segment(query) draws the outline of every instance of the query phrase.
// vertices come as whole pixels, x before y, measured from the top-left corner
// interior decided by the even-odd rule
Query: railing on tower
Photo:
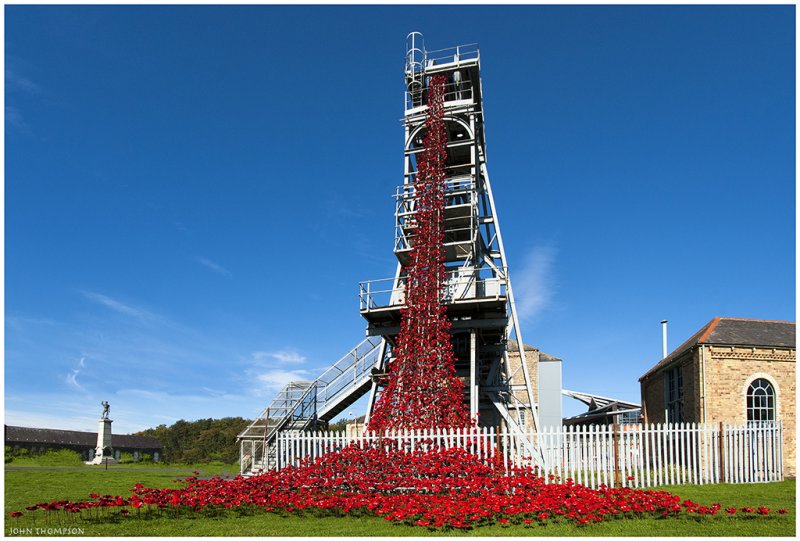
[[[453,105],[453,102],[462,102],[468,104],[473,103],[473,89],[469,81],[452,82],[445,85],[445,95],[444,93],[445,106]],[[411,90],[405,92],[405,109],[408,111],[427,104],[427,100],[428,88],[418,88]]]
[[[407,112],[427,104],[427,89],[425,83],[426,72],[460,67],[464,65],[474,65],[479,63],[480,57],[478,44],[474,43],[432,51],[425,51],[422,33],[416,32],[411,32],[406,39],[405,74],[406,78],[407,90],[405,94],[405,108]],[[452,80],[446,85],[444,99],[446,103],[464,100],[471,103],[474,96],[472,82],[463,78],[464,73],[456,72],[462,77]]]
[[[463,266],[447,271],[442,300],[446,304],[455,304],[463,302],[486,300],[504,300],[506,296],[506,268],[500,268],[500,274],[490,267],[477,268],[468,266]],[[406,277],[401,276],[397,287],[394,278],[379,279],[360,282],[359,288],[360,308],[361,312],[390,307],[402,307],[405,303]]]
[[[449,68],[452,65],[458,66],[464,63],[479,60],[480,56],[479,48],[477,43],[472,43],[430,51],[424,51],[426,69],[447,65]]]
[[[419,80],[421,86],[424,72],[432,69],[445,67],[449,68],[458,67],[464,64],[473,64],[480,61],[480,51],[477,43],[466,44],[430,51],[425,50],[422,34],[418,32],[411,32],[406,39],[405,73],[408,81]]]

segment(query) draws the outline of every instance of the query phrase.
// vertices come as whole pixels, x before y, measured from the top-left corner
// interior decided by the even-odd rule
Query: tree
[[[169,427],[163,424],[137,433],[137,435],[150,436],[158,439],[162,446],[163,461],[173,463],[200,463],[214,461],[220,461],[226,463],[232,463],[238,460],[239,452],[236,438],[252,421],[238,417],[228,417],[220,419],[202,419],[194,421],[179,420]]]

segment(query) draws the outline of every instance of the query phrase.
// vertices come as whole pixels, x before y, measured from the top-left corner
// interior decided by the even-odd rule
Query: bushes
[[[6,445],[4,449],[5,449],[5,464],[12,462],[15,458],[26,458],[30,456],[29,450],[25,448],[19,448],[15,449],[10,446]]]
[[[122,464],[126,464],[133,463],[134,461],[134,457],[133,453],[123,452],[120,453],[120,458],[118,459],[118,463]]]
[[[14,465],[57,466],[78,466],[83,465],[83,458],[79,452],[67,449],[50,449],[42,453],[32,453],[27,449],[22,448],[10,451],[8,445],[6,448],[6,463],[10,463]]]
[[[67,449],[61,449],[57,450],[48,450],[37,458],[37,462],[38,462],[44,465],[51,465],[55,466],[62,465],[69,466],[74,465],[78,466],[83,465],[83,458],[79,452]]]

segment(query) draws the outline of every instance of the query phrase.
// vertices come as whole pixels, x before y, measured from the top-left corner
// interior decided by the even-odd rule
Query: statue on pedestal
[[[106,401],[101,401],[102,411],[99,421],[97,440],[97,444],[95,448],[93,459],[86,464],[116,464],[112,443],[112,430],[111,426],[113,421],[109,418],[110,408],[110,404]]]

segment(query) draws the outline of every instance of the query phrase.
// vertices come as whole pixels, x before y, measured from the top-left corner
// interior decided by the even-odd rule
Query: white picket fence
[[[746,483],[778,481],[782,479],[782,426],[778,422],[754,426],[690,423],[608,426],[574,426],[545,429],[536,434],[516,435],[490,427],[442,430],[367,432],[356,436],[327,432],[284,432],[277,436],[275,454],[278,469],[297,464],[304,458],[315,458],[353,444],[365,447],[377,445],[410,451],[457,447],[465,449],[487,462],[500,461],[509,472],[513,466],[534,466],[550,483],[568,479],[595,488],[599,486],[650,487],[675,484]],[[542,450],[542,456],[537,458],[529,456],[530,443]]]
[[[281,469],[289,465],[295,465],[305,458],[315,459],[328,452],[340,450],[352,444],[365,448],[375,446],[386,448],[400,448],[408,452],[423,451],[441,447],[465,449],[487,463],[496,460],[499,456],[503,461],[504,467],[509,468],[513,459],[511,453],[502,453],[501,449],[510,449],[513,441],[508,434],[496,432],[494,427],[484,428],[415,430],[395,430],[382,432],[366,431],[358,435],[349,436],[342,432],[310,432],[290,431],[279,433],[276,440],[277,469]],[[518,461],[522,459],[522,454],[514,454]]]
[[[571,478],[577,483],[593,487],[603,484],[609,486],[642,487],[677,484],[738,483],[770,482],[782,480],[782,428],[780,422],[751,426],[741,425],[682,423],[639,425],[623,425],[618,429],[608,426],[575,426],[541,431],[539,436],[544,456],[542,472],[545,476],[554,475],[561,479]]]

